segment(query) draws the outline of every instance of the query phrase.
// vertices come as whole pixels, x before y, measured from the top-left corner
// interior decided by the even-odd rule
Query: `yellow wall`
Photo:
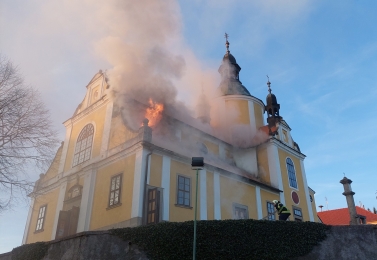
[[[254,104],[254,110],[256,126],[258,128],[263,126],[264,125],[263,110],[260,105],[259,105],[255,103]]]
[[[73,158],[75,146],[78,137],[83,128],[88,124],[95,121],[95,131],[93,140],[93,144],[91,158],[95,157],[99,155],[102,142],[103,131],[106,112],[106,105],[93,112],[89,114],[74,124],[72,130],[68,148],[64,171],[66,171],[72,168]]]
[[[317,212],[315,200],[314,194],[309,188],[309,194],[312,196],[313,200],[311,203],[313,215],[314,217],[314,221],[316,222],[320,222],[318,216],[317,217]]]
[[[36,198],[33,208],[29,227],[27,241],[26,243],[32,243],[40,241],[50,241],[51,239],[56,210],[59,193],[60,188],[57,188],[52,191]],[[35,231],[40,207],[47,204],[44,223],[42,232],[34,233]]]
[[[194,215],[195,197],[196,188],[195,185],[196,172],[191,169],[191,165],[182,163],[177,161],[171,160],[170,177],[170,207],[169,220],[174,222],[178,222],[192,220],[194,219]],[[191,208],[187,208],[178,206],[176,206],[177,194],[177,181],[178,175],[182,175],[182,176],[191,178],[191,199],[190,203]],[[197,217],[199,220],[200,212],[200,184],[198,179],[198,198],[197,213]]]
[[[111,122],[111,127],[110,132],[109,143],[108,148],[111,149],[137,136],[138,132],[133,132],[130,130],[123,124],[121,116],[119,113],[115,116],[113,110],[113,116]]]
[[[210,152],[216,155],[220,154],[219,153],[219,146],[216,144],[206,140],[203,140],[203,142],[207,147]]]
[[[256,200],[256,194],[255,187],[249,185],[239,181],[222,176],[220,176],[220,180],[221,214],[221,219],[233,219],[233,203],[244,205],[248,207],[249,218],[257,219]]]
[[[162,156],[156,154],[152,154],[150,160],[150,176],[149,185],[157,187],[161,187],[162,173]]]
[[[54,177],[58,174],[58,170],[60,162],[60,160],[63,148],[63,143],[58,149],[54,158],[54,159],[46,173],[43,179],[43,181],[49,180],[50,179]]]
[[[258,171],[260,175],[262,181],[269,184],[271,183],[270,176],[269,168],[268,163],[268,158],[267,147],[263,145],[259,146],[258,145],[257,152]]]
[[[213,220],[214,218],[214,176],[212,172],[208,172],[207,170],[206,174],[207,178],[206,182],[207,198],[207,219],[209,220]]]
[[[135,164],[135,155],[132,155],[124,159],[120,160],[98,170],[97,174],[95,187],[94,191],[93,206],[91,215],[90,230],[94,230],[106,226],[130,219],[131,216],[133,188]],[[121,201],[122,205],[111,209],[107,209],[109,200],[110,184],[111,177],[120,173],[123,173],[122,178]]]
[[[261,195],[262,209],[262,213],[263,217],[266,217],[268,213],[267,210],[267,201],[272,202],[274,200],[278,200],[280,199],[279,194],[270,192],[270,191],[265,190],[261,189]],[[275,216],[277,220],[277,213]]]
[[[235,124],[250,124],[250,119],[249,115],[248,102],[247,100],[225,100],[227,112],[228,111],[232,114],[234,113],[235,116],[231,122],[228,123]]]
[[[300,160],[296,157],[279,148],[278,147],[278,151],[282,176],[283,186],[285,199],[286,201],[286,205],[293,215],[292,206],[297,206],[295,207],[301,208],[303,216],[303,221],[310,221],[307,202],[306,201],[305,191],[303,181],[301,168],[300,164]],[[295,169],[298,188],[299,190],[294,189],[289,186],[288,174],[286,164],[286,159],[287,157],[291,158],[294,164]],[[294,204],[294,203],[291,197],[291,191],[293,190],[297,192],[300,200],[298,205]],[[293,219],[293,216],[290,217]]]

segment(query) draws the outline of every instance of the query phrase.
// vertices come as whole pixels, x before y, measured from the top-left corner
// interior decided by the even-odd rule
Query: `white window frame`
[[[293,220],[296,221],[296,219],[301,219],[299,220],[304,221],[303,218],[303,213],[301,208],[294,206],[292,206]],[[301,212],[301,216],[295,214],[295,210],[299,211]]]
[[[91,159],[94,141],[95,131],[95,127],[93,123],[89,123],[89,124],[85,125],[81,131],[80,132],[78,137],[77,138],[74,150],[74,154],[72,163],[72,167],[74,167],[83,163]],[[86,127],[90,127],[90,125],[93,127],[93,134],[83,139],[79,141],[78,141],[81,135]],[[91,136],[91,140],[90,149],[89,147],[85,147],[84,151],[81,146],[83,141],[85,140],[85,146],[86,146],[90,136]],[[80,159],[81,155],[83,155],[83,159],[81,162]]]
[[[299,189],[296,171],[294,162],[293,161],[290,157],[286,157],[285,162],[286,169],[287,171],[287,175],[289,187],[298,191],[299,191]],[[292,163],[294,172],[294,175],[297,187],[295,187],[291,186],[290,178],[289,173],[287,161],[287,159],[290,159]]]
[[[233,203],[232,206],[232,211],[233,219],[249,219],[249,215],[248,206],[236,203]],[[236,213],[236,209],[238,209],[245,210],[246,214],[245,218],[239,218]]]
[[[109,197],[108,202],[108,208],[116,207],[121,205],[122,186],[123,177],[123,173],[118,173],[118,174],[111,176],[110,181]],[[115,203],[116,194],[117,190],[118,192],[117,197],[118,195],[118,201]],[[119,183],[116,182],[119,180]],[[113,184],[114,184],[114,188],[113,189]],[[117,185],[117,184],[119,184],[118,188]]]
[[[186,176],[181,174],[177,174],[176,187],[176,206],[185,207],[191,208],[192,202],[191,195],[192,197],[192,181],[190,176]],[[188,194],[189,192],[189,205],[186,205],[184,201],[183,201],[183,204],[179,203],[179,192],[181,191],[185,193],[186,195],[187,191],[179,189],[179,179],[180,177],[186,179],[184,180],[188,179],[189,183],[189,189]],[[185,200],[185,196],[184,195],[183,199],[184,200]]]
[[[47,208],[47,204],[46,204],[44,205],[43,205],[39,208],[37,222],[35,232],[40,232],[44,231],[44,226],[46,215]]]

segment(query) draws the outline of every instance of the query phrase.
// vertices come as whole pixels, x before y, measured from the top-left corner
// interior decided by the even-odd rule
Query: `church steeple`
[[[241,67],[237,63],[235,57],[230,53],[229,46],[230,44],[228,40],[229,36],[226,32],[225,34],[226,44],[226,52],[223,58],[222,63],[218,70],[221,75],[222,80],[219,87],[223,95],[242,95],[251,96],[249,92],[242,84],[239,79],[239,74]]]
[[[271,86],[270,88],[271,82],[269,81],[269,77],[267,76],[268,79],[267,84],[269,93],[266,98],[266,102],[265,111],[267,111],[267,120],[269,127],[275,126],[277,122],[280,122],[281,118],[281,117],[279,114],[280,106],[281,105],[277,103],[277,99],[275,95],[273,94],[272,93]]]

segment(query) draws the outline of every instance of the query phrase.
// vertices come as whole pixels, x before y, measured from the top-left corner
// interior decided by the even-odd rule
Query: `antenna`
[[[328,210],[328,202],[327,197],[325,197],[326,205],[326,210]]]

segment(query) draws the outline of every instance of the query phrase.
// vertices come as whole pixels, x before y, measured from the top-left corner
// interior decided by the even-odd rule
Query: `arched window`
[[[286,161],[287,168],[288,172],[289,182],[290,186],[297,189],[297,182],[295,170],[293,162],[290,158],[287,158]]]
[[[94,128],[95,127],[91,124],[87,124],[83,129],[79,135],[76,145],[73,162],[73,166],[75,166],[84,162],[90,159],[93,140]]]

